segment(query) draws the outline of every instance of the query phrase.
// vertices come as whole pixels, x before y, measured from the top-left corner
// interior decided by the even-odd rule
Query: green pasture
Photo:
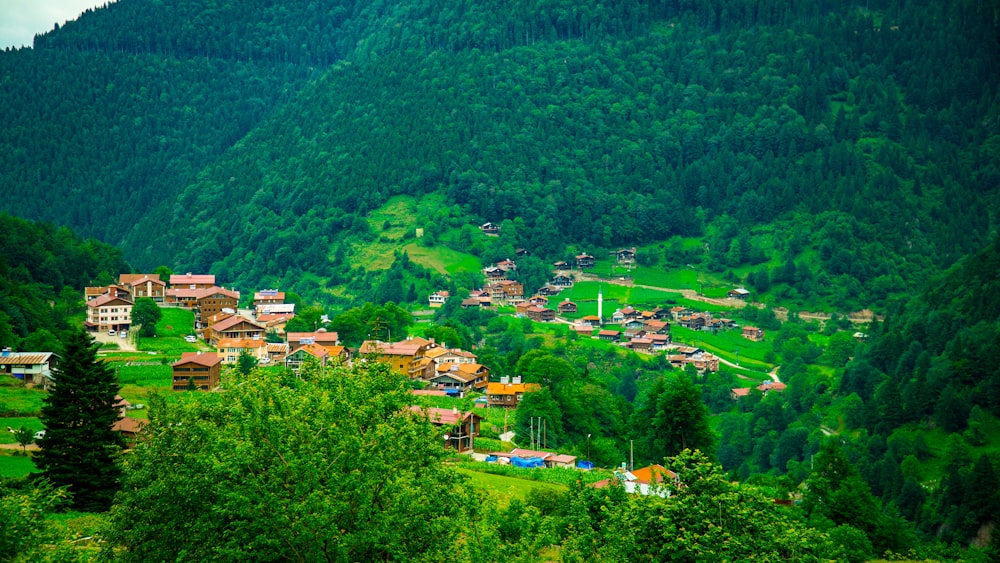
[[[721,330],[717,333],[687,329],[676,325],[671,325],[672,341],[695,345],[735,363],[736,352],[738,351],[740,366],[765,370],[769,370],[772,366],[766,363],[764,359],[768,351],[772,348],[768,338],[771,331],[766,331],[764,341],[755,342],[742,337],[741,328]]]
[[[6,429],[11,428],[18,431],[22,426],[34,433],[44,428],[38,417],[0,417],[0,444],[14,444],[18,442],[13,434]]]
[[[503,475],[490,474],[461,467],[453,468],[461,474],[467,476],[471,485],[477,489],[497,495],[502,500],[508,502],[512,499],[525,500],[530,492],[534,489],[541,489],[554,491],[562,493],[568,490],[566,486],[553,483],[536,481]]]
[[[12,415],[16,413],[22,415],[34,415],[40,412],[45,392],[36,388],[29,389],[18,379],[3,377],[0,380],[0,415]]]
[[[461,252],[439,245],[429,248],[416,243],[410,243],[403,247],[411,261],[443,274],[452,274],[462,271],[478,271],[481,267],[479,259],[473,255]],[[388,256],[391,258],[391,251]]]
[[[188,309],[168,307],[161,308],[162,317],[156,326],[157,335],[160,337],[183,337],[194,333],[194,312]]]
[[[30,456],[14,455],[14,451],[0,451],[0,477],[23,477],[32,472],[36,472],[37,470]]]

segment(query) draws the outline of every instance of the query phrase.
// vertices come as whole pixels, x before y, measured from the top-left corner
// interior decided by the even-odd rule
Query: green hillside
[[[780,299],[849,309],[880,304],[918,288],[929,273],[984,245],[995,224],[997,204],[997,41],[991,2],[866,4],[867,11],[847,5],[658,2],[584,8],[566,1],[508,2],[499,10],[470,3],[337,4],[191,1],[180,7],[123,0],[37,38],[35,48],[2,53],[4,122],[18,124],[0,131],[8,210],[72,226],[123,246],[131,263],[145,270],[165,263],[176,270],[211,271],[239,286],[291,285],[301,295],[323,301],[359,262],[386,267],[387,247],[355,251],[359,242],[381,237],[369,216],[396,196],[431,197],[440,204],[405,221],[442,244],[492,260],[505,257],[506,245],[475,245],[457,229],[510,220],[509,249],[527,248],[544,260],[685,236],[703,238],[701,251],[654,247],[645,257],[758,280],[765,271]],[[37,196],[42,192],[80,204],[48,207]],[[51,153],[60,164],[39,173],[37,162]],[[113,219],[98,221],[113,200]],[[83,93],[68,99],[55,93],[70,89]]]

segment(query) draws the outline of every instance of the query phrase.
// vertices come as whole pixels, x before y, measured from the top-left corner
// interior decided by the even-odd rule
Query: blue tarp
[[[485,460],[487,462],[494,463],[492,462],[497,462],[498,458],[497,456],[493,455],[488,455]]]
[[[459,389],[455,388],[447,388],[449,389],[445,389],[446,394],[450,396],[454,396],[459,395],[460,391]]]
[[[584,469],[589,470],[595,468],[593,463],[594,462],[581,460],[577,462],[576,466],[580,469]]]
[[[515,456],[511,458],[511,465],[518,467],[524,467],[528,468],[539,467],[544,467],[544,461],[538,457],[526,457],[524,458]]]

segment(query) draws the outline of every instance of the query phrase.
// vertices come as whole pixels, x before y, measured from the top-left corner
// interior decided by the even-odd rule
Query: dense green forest
[[[705,238],[708,250],[685,259],[719,272],[738,267],[786,279],[795,291],[782,297],[849,308],[875,305],[918,288],[930,273],[983,246],[996,223],[998,143],[996,2],[872,2],[834,6],[823,3],[644,2],[618,6],[580,6],[563,1],[505,3],[503,9],[472,3],[361,3],[164,1],[152,4],[122,0],[36,38],[35,47],[1,54],[3,122],[17,124],[1,131],[6,210],[60,223],[120,245],[138,268],[212,271],[240,286],[287,285],[311,300],[337,301],[325,288],[359,276],[348,264],[357,245],[378,235],[357,219],[398,194],[446,196],[446,204],[419,221],[434,243],[468,248],[462,226],[511,220],[511,243],[544,258],[690,236]],[[45,206],[41,193],[75,202],[72,206]],[[350,295],[361,302],[375,297],[358,290]]]
[[[69,317],[83,309],[83,288],[95,282],[115,283],[118,274],[129,269],[119,249],[93,239],[84,239],[67,228],[29,221],[0,213],[0,346],[25,351],[54,351],[60,349],[59,340],[71,327]]]
[[[837,317],[822,324],[751,307],[732,314],[769,331],[763,364],[776,366],[787,391],[731,398],[747,372],[726,367],[711,375],[673,369],[663,356],[645,357],[595,345],[565,329],[447,303],[419,333],[471,350],[495,372],[546,385],[528,397],[511,422],[520,443],[530,440],[532,419],[546,419],[548,443],[610,467],[633,455],[638,465],[670,460],[691,490],[677,505],[577,487],[563,497],[494,508],[469,495],[441,505],[440,523],[473,522],[490,551],[480,559],[460,543],[455,559],[488,560],[557,544],[566,560],[652,559],[658,536],[689,528],[694,554],[720,544],[709,513],[725,509],[735,537],[772,537],[777,529],[802,531],[756,547],[776,558],[863,561],[890,551],[930,558],[978,557],[1000,510],[1000,325],[1000,237],[1000,4],[999,0],[826,2],[655,1],[584,5],[564,0],[493,2],[117,1],[36,38],[34,48],[0,52],[0,210],[44,223],[0,215],[0,344],[21,349],[56,349],[87,283],[107,283],[129,268],[211,272],[243,291],[276,286],[303,297],[302,318],[316,324],[324,311],[347,344],[416,331],[409,309],[440,288],[460,297],[483,281],[473,267],[445,274],[415,262],[402,246],[463,252],[486,264],[528,249],[516,275],[532,289],[548,277],[548,262],[635,245],[642,267],[688,268],[752,288],[766,304],[841,311],[873,308],[885,318],[863,327]],[[164,428],[186,417],[204,424],[206,453],[227,451],[225,424],[274,414],[247,395],[244,404],[159,406]],[[311,382],[258,382],[296,413],[352,377],[371,377],[363,370]],[[144,544],[124,523],[136,516],[157,522],[159,513],[133,513],[145,493],[140,486],[127,491],[113,518],[116,550]],[[364,408],[399,411],[392,397],[352,396]],[[157,459],[141,457],[125,484],[141,482]],[[387,204],[413,202],[409,217],[382,219]],[[237,513],[244,497],[236,493],[207,508]],[[386,530],[399,554],[423,549]],[[476,226],[489,220],[502,226],[500,237],[484,237]],[[178,475],[193,475],[206,458],[193,454]],[[803,500],[789,511],[768,506],[768,498]],[[720,557],[743,558],[747,545],[734,541]],[[434,473],[428,495],[456,476]],[[385,553],[362,540],[351,553]],[[242,476],[239,459],[216,470]],[[375,267],[371,248],[393,248]],[[167,540],[155,557],[177,558]],[[305,416],[287,431],[309,434]],[[169,440],[153,453],[172,456]]]

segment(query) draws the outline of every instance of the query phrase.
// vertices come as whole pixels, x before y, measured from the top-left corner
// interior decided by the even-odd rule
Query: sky
[[[31,46],[35,34],[51,31],[55,23],[61,25],[68,20],[75,20],[86,9],[105,5],[110,0],[0,0],[0,51],[9,47]]]

